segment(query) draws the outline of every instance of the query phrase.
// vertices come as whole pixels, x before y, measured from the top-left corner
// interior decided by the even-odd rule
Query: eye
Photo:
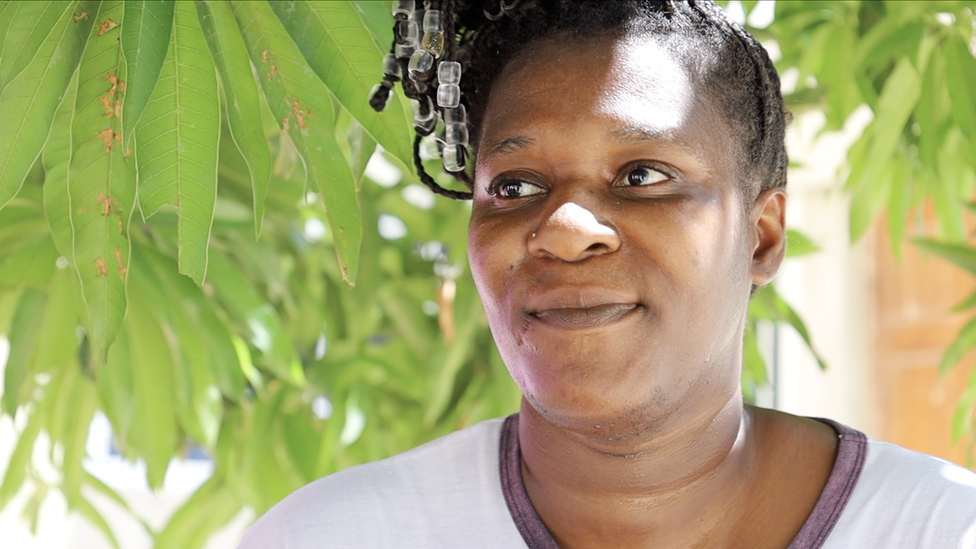
[[[645,166],[638,166],[628,172],[625,179],[626,185],[631,186],[646,186],[655,184],[669,179],[669,176],[655,169]]]
[[[510,199],[526,197],[542,193],[543,189],[539,186],[525,181],[513,179],[508,179],[495,182],[488,190],[489,193],[497,197]]]

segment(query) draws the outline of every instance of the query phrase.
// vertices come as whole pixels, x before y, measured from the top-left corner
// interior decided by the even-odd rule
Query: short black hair
[[[713,99],[725,117],[744,154],[739,163],[747,186],[744,198],[753,198],[766,189],[785,186],[788,161],[785,145],[785,128],[788,117],[781,94],[779,77],[764,47],[711,0],[430,0],[424,3],[425,9],[440,9],[445,17],[445,33],[450,38],[441,60],[456,60],[462,64],[461,103],[466,107],[472,138],[472,150],[476,150],[481,123],[493,83],[508,63],[535,42],[565,37],[576,39],[646,35],[657,37],[688,69],[698,88]],[[414,148],[415,164],[422,181],[437,193],[456,198],[470,198],[471,194],[443,189],[424,170],[419,154],[421,134],[417,135]],[[414,86],[407,76],[407,61],[402,59],[404,92],[410,97],[426,103],[426,95],[436,106],[436,86]],[[456,176],[469,185],[473,184],[463,171]]]

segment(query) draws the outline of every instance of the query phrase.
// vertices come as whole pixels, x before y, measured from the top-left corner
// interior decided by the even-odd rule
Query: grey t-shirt
[[[529,501],[522,481],[516,415],[507,418],[486,421],[391,458],[348,469],[316,481],[290,495],[260,518],[246,533],[238,549],[403,548],[505,548],[559,549]],[[832,473],[811,515],[788,549],[976,549],[976,474],[949,463],[889,444],[870,440],[860,432],[823,419],[839,433],[839,449]]]

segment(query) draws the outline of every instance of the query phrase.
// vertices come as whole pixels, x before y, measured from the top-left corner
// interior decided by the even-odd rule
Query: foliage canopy
[[[100,409],[113,424],[115,443],[125,457],[145,459],[150,486],[160,487],[169,461],[200,445],[214,460],[215,473],[155,536],[157,547],[195,548],[246,505],[261,513],[291,491],[330,471],[393,454],[475,421],[514,412],[520,398],[492,344],[466,265],[466,205],[436,200],[410,173],[410,105],[398,96],[381,116],[365,102],[391,38],[388,3],[364,1],[82,1],[21,1],[0,3],[0,329],[11,341],[0,408],[25,426],[0,486],[0,507],[27,483],[33,491],[32,518],[50,488],[58,489],[114,542],[112,532],[82,490],[83,485],[126,503],[82,467],[89,422]],[[976,63],[970,50],[974,2],[831,2],[778,2],[774,23],[754,33],[780,46],[779,70],[796,69],[798,85],[786,96],[791,109],[822,108],[834,130],[861,104],[869,105],[876,117],[849,154],[852,235],[855,239],[886,206],[895,240],[903,238],[908,210],[929,198],[937,204],[945,237],[961,241],[963,208],[976,186]],[[766,378],[754,335],[757,321],[784,321],[809,340],[801,320],[769,287],[751,302],[744,374],[747,395]],[[53,486],[33,471],[30,454],[42,432],[53,442],[49,458],[62,476]],[[374,161],[402,174],[379,183],[364,175],[375,150]],[[792,234],[795,253],[815,248],[802,235]],[[407,235],[376,230],[385,224]]]

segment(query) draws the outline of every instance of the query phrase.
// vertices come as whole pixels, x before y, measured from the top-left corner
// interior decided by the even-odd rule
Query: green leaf
[[[791,229],[787,229],[787,249],[786,256],[793,257],[805,255],[819,251],[820,247],[804,234],[797,230]]]
[[[257,66],[259,78],[270,107],[285,133],[291,138],[306,164],[307,173],[323,197],[335,247],[344,279],[352,285],[355,281],[362,235],[355,179],[336,142],[334,135],[334,120],[329,90],[316,76],[304,59],[299,49],[277,19],[268,4],[237,1],[232,3],[236,17],[253,63]]]
[[[130,340],[130,361],[127,366],[132,368],[132,394],[137,404],[134,409],[127,438],[146,460],[148,482],[153,489],[161,487],[168,464],[178,444],[174,402],[175,393],[173,375],[174,361],[163,333],[150,314],[148,304],[136,293],[132,299],[127,325],[127,329]]]
[[[125,149],[130,147],[134,129],[142,114],[149,100],[158,77],[168,48],[174,16],[174,0],[131,0],[126,2],[122,21],[121,44],[123,55],[126,61],[126,72],[128,76],[125,101],[123,106],[122,127]]]
[[[0,488],[0,508],[5,507],[21,488],[31,465],[31,457],[34,445],[44,420],[39,413],[35,411],[30,416],[25,427],[16,438],[17,442],[13,452],[10,457]]]
[[[198,326],[189,317],[182,306],[184,293],[195,291],[196,287],[188,278],[180,277],[187,283],[176,292],[171,292],[148,262],[135,253],[133,264],[132,289],[143,298],[153,319],[162,329],[173,359],[172,368],[175,375],[175,392],[178,418],[186,433],[196,441],[211,447],[216,443],[222,409],[221,396],[208,363],[208,354]]]
[[[45,143],[54,115],[78,62],[92,24],[91,19],[72,20],[73,8],[94,13],[95,1],[86,1],[77,3],[60,2],[55,4],[62,12],[56,24],[51,26],[47,35],[32,60],[0,93],[0,209],[15,196]]]
[[[217,151],[220,129],[218,93],[214,65],[196,13],[196,5],[190,2],[176,2],[172,41],[154,90],[137,129],[140,203],[145,215],[150,216],[166,205],[175,205],[179,212],[179,269],[199,284],[203,283],[207,268],[210,232],[213,220],[217,185]]]
[[[161,532],[155,537],[155,549],[197,549],[203,546],[210,534],[233,518],[242,507],[241,502],[237,501],[219,478],[215,475],[198,488],[190,497],[188,501],[175,512]]]
[[[303,384],[305,379],[301,364],[295,356],[286,332],[283,328],[281,318],[276,310],[262,299],[241,272],[221,254],[215,252],[211,259],[212,274],[211,281],[217,296],[229,311],[247,326],[250,333],[250,343],[262,353],[262,364],[277,375],[280,379],[288,380],[296,384]]]
[[[951,430],[953,443],[958,442],[971,427],[974,407],[976,407],[976,368],[972,368],[966,387],[953,416]]]
[[[864,151],[863,162],[852,162],[852,170],[845,187],[854,192],[854,203],[851,210],[851,236],[854,241],[863,233],[879,208],[885,203],[890,195],[890,183],[894,174],[892,166],[893,156],[907,121],[918,101],[921,89],[920,78],[908,58],[902,58],[886,81],[875,111],[875,118],[869,129],[872,139],[870,147]],[[878,177],[885,170],[887,177]]]
[[[3,18],[16,24],[9,23],[0,36],[3,40],[2,49],[2,57],[3,61],[0,65],[0,90],[22,71],[34,58],[50,32],[58,25],[65,8],[62,2],[22,1],[9,3],[11,14],[3,13]]]
[[[96,19],[103,23],[92,28],[79,69],[79,79],[72,130],[73,151],[68,171],[69,210],[74,239],[72,257],[82,285],[82,292],[90,321],[90,336],[96,361],[103,362],[121,326],[126,307],[125,283],[129,257],[128,222],[135,204],[135,173],[120,144],[120,123],[113,108],[124,96],[125,65],[118,42],[120,28],[109,23],[121,20],[123,6],[121,1],[105,0],[100,5]]]
[[[85,497],[79,497],[74,505],[74,509],[80,513],[105,536],[106,540],[116,549],[120,549],[120,544],[105,519],[92,505]]]
[[[950,244],[924,239],[914,239],[911,241],[924,250],[935,254],[947,260],[970,273],[976,276],[976,249],[974,249],[962,244]]]
[[[940,375],[944,375],[964,357],[968,352],[976,346],[976,318],[973,318],[963,327],[947,348],[940,363],[939,370]]]
[[[790,305],[781,298],[772,286],[767,285],[758,289],[754,294],[749,304],[749,313],[751,317],[785,322],[791,326],[802,338],[814,356],[822,370],[826,370],[826,363],[813,346],[809,333],[803,321]]]
[[[256,237],[260,235],[265,209],[265,200],[271,172],[270,150],[264,134],[261,116],[262,108],[246,47],[229,4],[225,2],[202,1],[198,0],[197,4],[200,21],[223,85],[224,103],[231,135],[246,164],[251,180],[255,233]]]
[[[946,67],[946,82],[952,102],[953,118],[969,140],[976,140],[976,60],[970,52],[968,45],[960,36],[953,34],[948,37],[944,45],[944,51]]]
[[[10,345],[9,354],[4,372],[4,390],[2,398],[2,410],[13,417],[20,402],[20,389],[27,377],[28,371],[28,363],[34,352],[35,341],[42,324],[47,298],[47,294],[40,290],[28,288],[22,294],[11,324],[11,330],[9,336]]]
[[[58,253],[49,235],[41,235],[31,238],[26,238],[21,246],[12,252],[8,252],[4,258],[0,260],[0,285],[14,286],[21,285],[38,288],[42,288],[47,285],[55,268],[55,263],[58,257]]]
[[[391,101],[383,113],[377,113],[368,104],[369,91],[382,77],[380,69],[383,56],[388,52],[378,48],[368,29],[363,14],[350,2],[296,0],[289,2],[274,2],[270,4],[287,31],[297,44],[309,64],[338,100],[363,126],[366,131],[388,151],[409,166],[413,160],[409,121],[399,101]]]
[[[71,135],[71,121],[74,115],[74,110],[78,77],[76,72],[72,79],[64,98],[56,113],[50,134],[42,152],[42,162],[45,172],[45,178],[43,188],[43,198],[45,214],[53,240],[60,254],[68,259],[72,257],[73,238],[69,211],[70,207],[67,183],[67,174],[72,150]]]
[[[62,467],[63,475],[63,481],[62,490],[71,507],[79,508],[84,505],[80,490],[84,475],[82,463],[86,456],[86,445],[89,429],[94,413],[98,407],[97,392],[89,380],[78,376],[68,388],[70,395],[70,408],[64,419],[64,432],[61,441],[64,450]]]

